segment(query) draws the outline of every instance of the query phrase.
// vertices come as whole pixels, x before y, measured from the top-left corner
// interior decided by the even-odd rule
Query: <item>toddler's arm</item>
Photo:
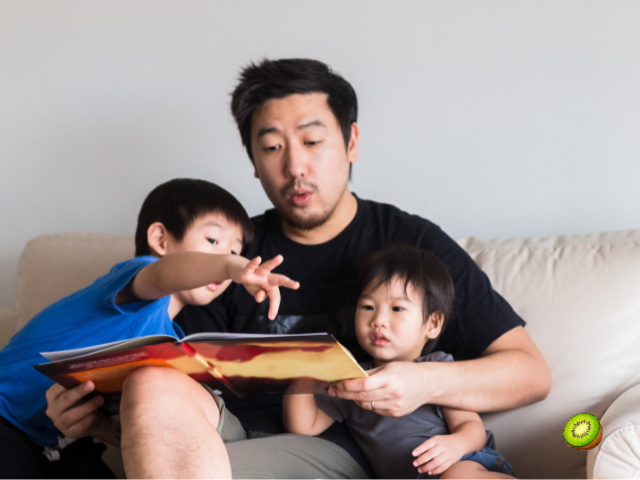
[[[451,435],[442,435],[431,437],[412,452],[413,456],[417,457],[413,464],[418,467],[420,473],[426,472],[430,475],[437,475],[443,473],[453,464],[457,462],[465,455],[477,450],[481,450],[486,445],[486,432],[480,416],[476,413],[442,406],[442,411]]]
[[[268,295],[271,300],[269,317],[274,318],[279,306],[280,300],[279,286],[297,289],[299,284],[285,276],[271,273],[273,269],[282,263],[284,257],[280,255],[262,264],[259,256],[250,261],[238,255],[212,254],[197,252],[177,252],[165,256],[140,270],[132,282],[129,293],[141,300],[155,300],[171,294],[229,280],[244,284],[248,291],[261,303]],[[116,298],[116,302],[125,298],[126,292]]]
[[[334,420],[318,408],[313,394],[290,394],[284,395],[283,402],[283,421],[286,432],[313,436],[318,435],[323,432],[333,424]]]

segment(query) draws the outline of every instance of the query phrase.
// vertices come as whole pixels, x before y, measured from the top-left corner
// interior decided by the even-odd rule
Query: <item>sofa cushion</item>
[[[14,304],[16,320],[16,329],[22,328],[33,316],[52,303],[74,292],[91,284],[97,278],[107,273],[116,263],[133,258],[134,254],[133,236],[92,233],[66,233],[40,236],[30,241],[25,247],[18,264],[18,277]]]
[[[511,462],[517,475],[532,478],[585,478],[586,452],[573,450],[565,444],[562,434],[566,422],[575,414],[587,412],[600,418],[615,399],[633,385],[640,382],[640,230],[577,236],[562,236],[543,239],[527,239],[483,241],[471,238],[460,240],[461,244],[489,276],[495,289],[504,296],[527,323],[526,330],[543,354],[552,372],[553,385],[548,398],[543,402],[500,413],[482,415],[487,427],[495,432],[498,450]]]

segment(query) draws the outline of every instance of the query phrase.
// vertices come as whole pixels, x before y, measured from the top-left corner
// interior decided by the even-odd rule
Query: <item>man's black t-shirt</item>
[[[206,307],[186,306],[176,320],[187,334],[208,331],[226,331],[248,333],[293,333],[326,332],[333,334],[361,362],[371,360],[357,342],[354,328],[356,265],[363,257],[390,244],[399,242],[424,248],[438,257],[447,267],[455,285],[454,314],[438,341],[437,349],[452,354],[455,360],[477,358],[495,340],[506,332],[525,323],[502,297],[493,290],[487,277],[462,248],[436,225],[425,219],[402,211],[395,207],[357,198],[358,206],[355,218],[337,237],[321,245],[304,245],[293,241],[282,232],[280,215],[273,209],[253,219],[256,229],[255,240],[242,252],[247,259],[259,256],[265,261],[282,253],[285,262],[274,271],[300,282],[299,290],[281,289],[282,299],[277,318],[273,322],[267,318],[268,300],[259,305],[242,285],[231,284],[221,297]],[[245,429],[274,433],[283,433],[281,405],[282,397],[274,395],[256,395],[241,399],[224,396],[229,410],[240,419]],[[343,447],[361,463],[363,456],[342,424],[335,424],[321,436]]]

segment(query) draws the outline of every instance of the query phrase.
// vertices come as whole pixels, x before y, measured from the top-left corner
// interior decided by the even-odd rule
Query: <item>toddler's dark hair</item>
[[[441,334],[453,313],[453,306],[455,293],[452,279],[445,265],[435,255],[424,249],[403,244],[393,244],[369,255],[359,265],[356,291],[359,297],[365,290],[375,289],[382,285],[390,282],[396,277],[404,283],[405,292],[410,283],[422,299],[423,322],[427,322],[432,313],[439,312],[444,316]],[[428,351],[427,347],[434,342],[429,340],[423,351]]]
[[[220,213],[227,217],[229,221],[238,225],[243,230],[243,243],[248,244],[253,238],[254,227],[245,209],[235,197],[222,188],[210,182],[196,179],[179,178],[171,180],[156,187],[148,195],[144,201],[139,214],[135,238],[136,256],[151,255],[151,250],[147,238],[147,231],[150,225],[156,222],[161,222],[167,230],[176,240],[181,241],[187,231],[198,217],[210,213]]]

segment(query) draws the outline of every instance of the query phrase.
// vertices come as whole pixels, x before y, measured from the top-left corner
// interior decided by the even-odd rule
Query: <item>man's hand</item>
[[[282,255],[279,255],[261,264],[261,258],[258,256],[247,263],[243,265],[240,260],[234,261],[228,270],[231,278],[234,282],[243,284],[249,293],[255,297],[256,301],[260,303],[268,296],[270,300],[268,316],[270,320],[274,320],[280,304],[281,298],[279,287],[284,287],[296,290],[299,288],[299,283],[290,279],[284,275],[274,274],[270,272],[284,261]]]
[[[329,388],[329,394],[340,398],[354,400],[362,409],[373,410],[378,414],[391,417],[399,417],[407,415],[426,403],[424,394],[421,390],[421,385],[419,373],[428,367],[428,363],[398,362],[392,362],[383,366],[368,371],[370,377],[341,381],[335,387]]]
[[[464,455],[463,447],[456,439],[454,435],[440,435],[429,438],[412,452],[413,457],[418,457],[412,464],[418,468],[419,473],[427,473],[430,475],[438,475],[446,471],[452,465],[460,460]]]
[[[101,396],[97,396],[85,402],[80,400],[95,389],[94,383],[90,381],[68,390],[56,383],[46,391],[47,407],[46,413],[63,435],[70,438],[80,438],[91,435],[111,443],[115,442],[112,437],[115,430],[115,424],[111,418],[100,412],[95,411],[105,402]]]

